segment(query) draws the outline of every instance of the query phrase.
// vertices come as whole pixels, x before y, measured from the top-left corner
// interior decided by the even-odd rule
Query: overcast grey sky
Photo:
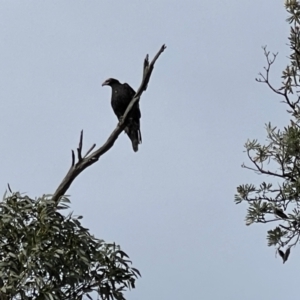
[[[101,87],[101,82],[110,77],[114,77],[136,89],[141,81],[143,59],[148,52],[152,58],[164,42],[168,47],[158,60],[147,91],[141,99],[143,143],[137,154],[133,152],[129,139],[123,133],[111,151],[77,178],[69,191],[73,212],[84,216],[83,222],[97,237],[120,244],[144,276],[137,282],[137,288],[126,295],[132,300],[173,299],[228,299],[232,300],[269,299],[297,299],[299,292],[299,250],[295,249],[285,266],[275,254],[274,248],[267,248],[266,235],[267,227],[262,225],[244,226],[246,205],[237,206],[232,202],[237,184],[257,182],[263,178],[239,167],[247,159],[242,147],[248,138],[258,138],[264,142],[264,124],[270,121],[283,127],[288,119],[284,105],[263,85],[256,83],[254,79],[265,63],[261,46],[266,45],[279,56],[271,78],[280,83],[281,70],[287,62],[288,49],[286,45],[289,29],[282,1],[262,0],[213,0],[94,1],[67,0],[63,1],[2,1],[0,3],[0,91],[1,187],[3,194],[9,182],[13,190],[24,192],[33,197],[54,191],[66,173],[71,163],[71,149],[77,148],[80,130],[84,129],[84,146],[87,150],[93,143],[102,144],[117,124],[110,105],[111,89]]]

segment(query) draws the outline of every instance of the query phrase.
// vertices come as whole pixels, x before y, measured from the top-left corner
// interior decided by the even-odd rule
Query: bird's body
[[[127,83],[121,84],[117,79],[110,78],[105,81],[102,85],[107,85],[111,86],[112,90],[111,104],[114,112],[119,120],[124,114],[135,93],[135,92]],[[137,103],[132,108],[126,120],[126,124],[125,131],[131,140],[133,149],[135,152],[138,151],[138,146],[141,142],[140,121],[141,115],[139,107],[139,103]]]

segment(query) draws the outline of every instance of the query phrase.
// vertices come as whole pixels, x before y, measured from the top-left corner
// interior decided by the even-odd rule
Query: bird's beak
[[[102,86],[108,85],[107,81],[104,81],[102,84]]]

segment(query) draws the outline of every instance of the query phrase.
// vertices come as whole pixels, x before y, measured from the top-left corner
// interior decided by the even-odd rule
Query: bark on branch
[[[75,154],[72,149],[72,163],[70,168],[66,175],[58,187],[53,195],[52,199],[57,203],[61,196],[65,195],[68,189],[77,176],[84,170],[88,167],[95,163],[105,153],[113,146],[118,137],[125,127],[126,119],[130,111],[136,102],[138,102],[143,92],[146,91],[155,62],[166,48],[163,44],[162,46],[156,55],[153,59],[149,65],[149,59],[147,54],[144,61],[143,72],[143,76],[141,84],[133,98],[127,108],[122,119],[104,144],[99,148],[92,152],[96,145],[95,144],[89,149],[85,155],[82,155],[83,131],[81,131],[79,145],[77,149],[77,163],[75,160]]]

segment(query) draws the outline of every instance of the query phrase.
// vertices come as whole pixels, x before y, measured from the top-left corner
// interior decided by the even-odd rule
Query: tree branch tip
[[[86,153],[84,157],[85,158],[89,155],[92,150],[96,147],[96,146],[95,142],[91,147]]]
[[[144,72],[143,76],[144,78],[146,71],[147,73],[147,70],[149,66],[149,55],[147,54],[144,60],[143,69],[143,74]]]
[[[83,135],[83,130],[81,130],[80,137],[79,147],[81,148],[82,147]]]
[[[81,161],[82,159],[82,152],[83,136],[83,130],[81,130],[80,137],[79,145],[77,149],[78,156],[78,160]]]
[[[72,166],[76,165],[75,164],[75,154],[73,150],[71,150],[72,152]]]
[[[79,148],[77,148],[78,161],[81,161],[82,159],[81,149]]]

